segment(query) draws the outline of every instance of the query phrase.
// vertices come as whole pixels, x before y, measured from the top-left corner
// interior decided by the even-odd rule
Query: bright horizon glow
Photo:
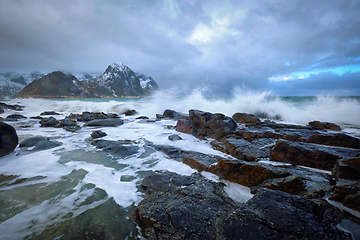
[[[284,81],[298,79],[302,79],[310,77],[311,75],[315,75],[326,72],[330,72],[334,74],[336,74],[340,76],[348,72],[360,72],[360,63],[359,65],[355,65],[341,66],[332,68],[317,70],[299,72],[295,72],[288,75],[278,75],[273,77],[267,78],[271,81]]]

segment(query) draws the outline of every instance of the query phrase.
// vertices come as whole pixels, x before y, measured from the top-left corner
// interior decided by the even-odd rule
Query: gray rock
[[[168,135],[168,139],[171,141],[175,141],[182,140],[182,139],[179,135],[173,134],[169,136]]]
[[[63,143],[56,141],[51,141],[48,139],[44,137],[40,136],[34,136],[36,137],[31,137],[23,140],[19,145],[20,148],[32,148],[28,150],[31,151],[40,151],[49,149],[63,145],[61,144]]]
[[[303,198],[278,191],[264,189],[260,189],[256,195],[245,204],[235,204],[225,193],[221,184],[210,181],[196,173],[189,176],[183,176],[170,172],[156,172],[144,178],[142,186],[149,194],[138,205],[135,211],[135,219],[142,229],[142,234],[149,239],[347,239],[351,239],[350,235],[340,230],[335,227],[341,219],[328,218],[324,210],[311,201]]]
[[[117,156],[123,157],[127,157],[134,154],[138,153],[139,147],[132,144],[132,143],[125,141],[116,141],[104,140],[101,139],[97,140],[93,140],[91,144],[97,147],[113,154]]]
[[[125,123],[124,122],[122,119],[110,118],[112,119],[98,119],[87,122],[84,126],[95,126],[110,127],[114,127],[119,126]]]

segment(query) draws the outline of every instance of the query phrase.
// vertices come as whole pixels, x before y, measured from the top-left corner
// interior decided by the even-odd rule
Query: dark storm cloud
[[[270,1],[253,0],[235,1],[146,0],[130,1],[67,0],[57,1],[33,0],[1,0],[0,5],[0,68],[6,70],[34,70],[51,71],[59,69],[69,71],[103,71],[111,62],[120,61],[137,71],[150,75],[162,86],[182,85],[187,87],[206,86],[214,86],[219,92],[228,92],[235,86],[261,89],[269,84],[269,78],[304,71],[318,70],[341,66],[360,64],[356,58],[360,56],[360,1],[348,0],[318,1],[302,0],[286,1],[282,0]],[[344,74],[334,84],[346,86],[349,76]],[[316,82],[322,79],[312,77],[307,80]]]

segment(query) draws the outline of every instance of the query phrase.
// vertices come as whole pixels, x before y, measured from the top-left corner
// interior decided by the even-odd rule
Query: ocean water
[[[141,239],[138,228],[131,221],[130,214],[138,202],[142,200],[144,194],[140,186],[141,180],[155,170],[169,170],[185,175],[189,175],[196,171],[186,165],[170,159],[165,155],[149,147],[147,143],[174,146],[182,149],[223,156],[224,154],[213,149],[209,144],[210,140],[199,140],[190,135],[179,133],[167,126],[177,125],[175,120],[165,120],[147,123],[134,119],[139,116],[147,116],[151,119],[155,119],[156,114],[162,114],[165,109],[171,109],[184,113],[191,109],[222,113],[231,117],[236,112],[253,113],[265,118],[281,122],[306,125],[310,121],[315,120],[331,122],[341,125],[343,131],[360,138],[360,97],[337,97],[327,96],[305,97],[274,97],[265,92],[260,93],[236,90],[231,97],[219,98],[206,97],[197,90],[185,97],[177,97],[175,92],[159,92],[148,98],[113,98],[91,99],[7,99],[6,104],[19,104],[25,106],[24,111],[19,112],[7,110],[0,116],[4,118],[12,113],[20,113],[28,118],[14,122],[7,122],[16,128],[20,141],[32,136],[43,136],[62,143],[59,147],[37,152],[16,148],[14,152],[0,159],[0,188],[0,239],[79,239],[89,233],[100,234],[105,229],[108,239]],[[120,116],[126,123],[118,127],[84,127],[75,133],[56,128],[40,128],[39,120],[29,119],[45,111],[55,111],[62,114],[54,118],[62,119],[72,113],[81,113],[85,111],[95,111],[120,114],[129,109],[134,109],[139,113],[134,116]],[[107,133],[106,140],[126,140],[138,148],[138,153],[125,157],[117,156],[96,148],[86,141],[94,130],[101,130]],[[252,197],[248,188],[225,181],[227,193],[236,201],[244,202]],[[167,139],[170,134],[178,134],[184,140],[171,142]],[[205,177],[219,182],[217,177],[209,173],[203,173]]]

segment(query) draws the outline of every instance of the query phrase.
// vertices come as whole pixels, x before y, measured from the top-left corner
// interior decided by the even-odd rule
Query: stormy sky
[[[273,94],[286,95],[312,95],[322,93],[345,95],[360,95],[360,0],[239,0],[235,1],[199,0],[56,0],[0,0],[0,71],[32,71],[37,70],[46,73],[56,70],[75,72],[103,72],[112,62],[121,62],[136,71],[153,77],[162,88],[178,87],[183,88],[207,87],[221,93],[230,93],[235,86],[253,90],[272,90]]]

